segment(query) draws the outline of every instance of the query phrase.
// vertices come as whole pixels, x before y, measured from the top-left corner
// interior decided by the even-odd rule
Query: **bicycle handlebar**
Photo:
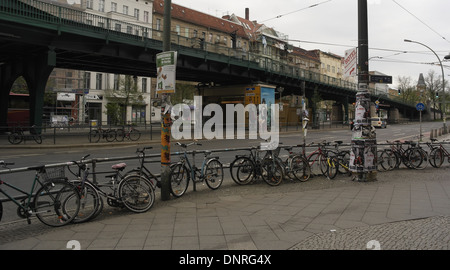
[[[195,142],[188,143],[190,144],[186,144],[178,142],[175,144],[183,148],[187,148],[189,146],[193,145],[197,145],[201,146],[203,144]]]

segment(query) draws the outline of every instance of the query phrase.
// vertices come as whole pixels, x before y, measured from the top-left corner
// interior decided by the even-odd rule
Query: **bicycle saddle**
[[[112,165],[112,166],[111,168],[115,170],[119,170],[121,171],[125,169],[127,165],[125,164],[127,163],[120,163],[118,164]]]
[[[335,141],[335,143],[337,143],[339,145],[343,143],[343,141]]]

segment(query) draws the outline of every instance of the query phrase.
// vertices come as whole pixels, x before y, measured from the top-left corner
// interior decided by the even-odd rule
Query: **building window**
[[[114,73],[113,84],[113,90],[119,90],[119,75],[115,74]]]
[[[134,17],[137,19],[135,20],[139,20],[139,9],[134,9]]]
[[[96,88],[97,90],[101,90],[102,88],[102,82],[103,76],[102,76],[103,74],[101,73],[97,73],[96,76]]]
[[[180,35],[181,30],[180,25],[176,25],[176,30],[174,31],[178,34],[176,35]]]
[[[111,11],[113,12],[117,12],[117,3],[113,2],[111,2]]]
[[[86,8],[89,9],[93,9],[93,0],[87,0],[86,3]]]
[[[73,80],[71,79],[66,78],[65,81],[65,88],[73,88]]]
[[[144,22],[147,23],[149,22],[149,12],[148,11],[144,11]]]
[[[91,73],[89,72],[85,72],[84,77],[84,87],[85,89],[89,89],[91,88],[90,84],[91,86]]]
[[[142,78],[142,91],[143,93],[147,93],[147,78]]]
[[[124,5],[123,6],[123,14],[128,15],[128,6]]]
[[[199,31],[195,30],[193,32],[193,38],[197,38],[198,36],[198,32]]]
[[[156,22],[156,30],[159,31],[161,30],[161,19],[157,19]]]
[[[185,30],[185,37],[189,38],[189,28],[186,27]]]
[[[104,12],[105,10],[105,0],[99,0],[99,10],[100,12]]]
[[[127,34],[132,34],[132,27],[131,26],[127,26]]]
[[[119,31],[120,33],[121,29],[121,24],[117,23],[115,25],[115,31]]]

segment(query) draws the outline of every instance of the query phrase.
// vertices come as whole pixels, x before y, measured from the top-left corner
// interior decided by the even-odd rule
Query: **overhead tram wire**
[[[312,44],[324,45],[342,47],[353,48],[357,47],[354,45],[349,45],[333,43],[321,42],[310,41],[293,39],[287,39],[286,41],[296,42]],[[401,54],[409,53],[418,54],[429,54],[432,52],[426,51],[410,51],[391,49],[383,48],[369,47],[369,50],[383,51],[387,52],[391,52]],[[445,52],[443,51],[438,51],[441,52]]]
[[[326,1],[320,2],[309,6],[283,14],[277,16],[272,18],[261,21],[261,23],[276,19],[289,15],[295,13],[312,8],[328,2],[330,2],[333,0],[328,0]]]
[[[449,43],[450,43],[445,37],[432,28],[422,20],[415,15],[404,7],[397,2],[398,1],[393,0],[392,1],[405,11],[411,15],[419,21],[436,34],[441,38]]]

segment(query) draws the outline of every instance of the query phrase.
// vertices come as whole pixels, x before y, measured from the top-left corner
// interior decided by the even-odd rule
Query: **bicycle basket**
[[[65,178],[65,167],[61,166],[62,167],[49,168],[45,168],[43,172],[42,171],[41,176],[45,181],[55,179],[61,179]]]

